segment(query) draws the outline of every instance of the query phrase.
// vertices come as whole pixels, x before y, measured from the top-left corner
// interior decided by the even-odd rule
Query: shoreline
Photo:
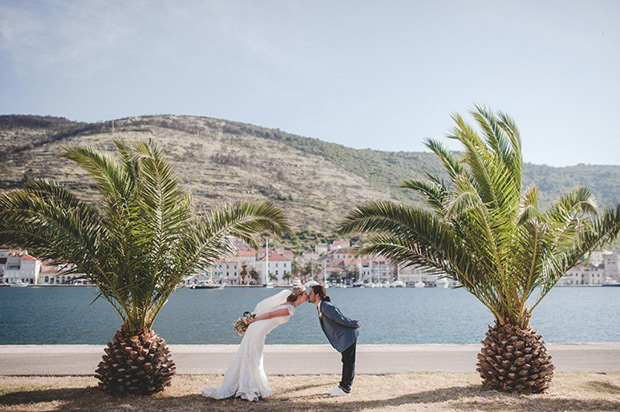
[[[401,374],[423,372],[474,373],[481,344],[415,344],[405,345],[363,344],[358,346],[356,372],[360,374]],[[0,375],[14,376],[33,375],[92,375],[102,356],[105,345],[0,345]],[[264,356],[265,369],[268,374],[287,375],[315,375],[340,373],[341,364],[340,355],[328,344],[306,345],[288,345],[265,345]],[[598,343],[546,344],[558,372],[577,372],[620,373],[620,342]],[[168,344],[179,375],[223,374],[237,349],[238,344],[220,345],[190,345]]]

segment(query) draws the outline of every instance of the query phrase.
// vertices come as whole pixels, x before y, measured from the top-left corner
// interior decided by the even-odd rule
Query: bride
[[[253,312],[257,317],[248,319],[249,325],[238,349],[224,376],[221,386],[217,387],[211,386],[202,392],[202,396],[218,399],[223,399],[231,397],[239,397],[252,402],[270,396],[271,392],[263,366],[263,350],[266,335],[279,325],[286,323],[294,313],[296,307],[307,300],[307,294],[304,286],[296,286],[291,291],[285,290],[258,303]]]

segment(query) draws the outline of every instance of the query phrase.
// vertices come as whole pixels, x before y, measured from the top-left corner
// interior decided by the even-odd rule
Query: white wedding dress
[[[292,304],[286,303],[286,298],[290,294],[290,290],[285,290],[260,302],[253,312],[258,316],[279,309],[288,309],[290,315],[276,317],[255,322],[250,325],[245,333],[238,349],[225,374],[222,383],[219,387],[211,386],[202,392],[203,396],[218,399],[237,397],[250,401],[254,401],[270,396],[271,392],[263,366],[263,350],[266,335],[279,325],[286,323],[294,313],[295,308]]]

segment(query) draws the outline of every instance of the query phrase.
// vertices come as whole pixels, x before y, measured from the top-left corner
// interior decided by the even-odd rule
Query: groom
[[[330,299],[327,295],[324,287],[320,285],[312,286],[308,295],[308,302],[316,305],[321,326],[326,336],[333,347],[342,354],[342,360],[343,366],[341,383],[329,394],[332,396],[349,396],[355,372],[356,343],[359,333],[360,323],[356,320],[350,319],[343,315],[339,309],[330,303]]]

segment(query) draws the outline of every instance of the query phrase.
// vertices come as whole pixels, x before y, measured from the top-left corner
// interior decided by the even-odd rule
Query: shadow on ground
[[[180,411],[222,411],[241,410],[245,412],[262,411],[333,411],[343,412],[365,410],[379,410],[390,409],[407,411],[424,410],[448,410],[471,411],[477,410],[500,411],[597,411],[620,411],[620,397],[616,400],[588,400],[566,397],[560,398],[548,395],[531,395],[527,396],[507,394],[482,389],[479,385],[452,386],[434,390],[422,391],[413,391],[409,394],[381,399],[360,400],[358,395],[345,398],[332,398],[324,394],[324,385],[316,384],[295,386],[279,392],[273,397],[259,402],[251,403],[237,399],[230,399],[219,401],[207,399],[197,394],[172,396],[166,392],[149,397],[127,396],[114,396],[104,393],[95,386],[81,388],[22,390],[0,395],[0,410],[9,411],[69,410],[74,411],[100,411],[104,410],[125,411],[164,411],[169,410]],[[617,385],[603,382],[589,382],[594,391],[603,391],[607,393],[618,393],[620,389]],[[318,392],[307,394],[308,390]]]

